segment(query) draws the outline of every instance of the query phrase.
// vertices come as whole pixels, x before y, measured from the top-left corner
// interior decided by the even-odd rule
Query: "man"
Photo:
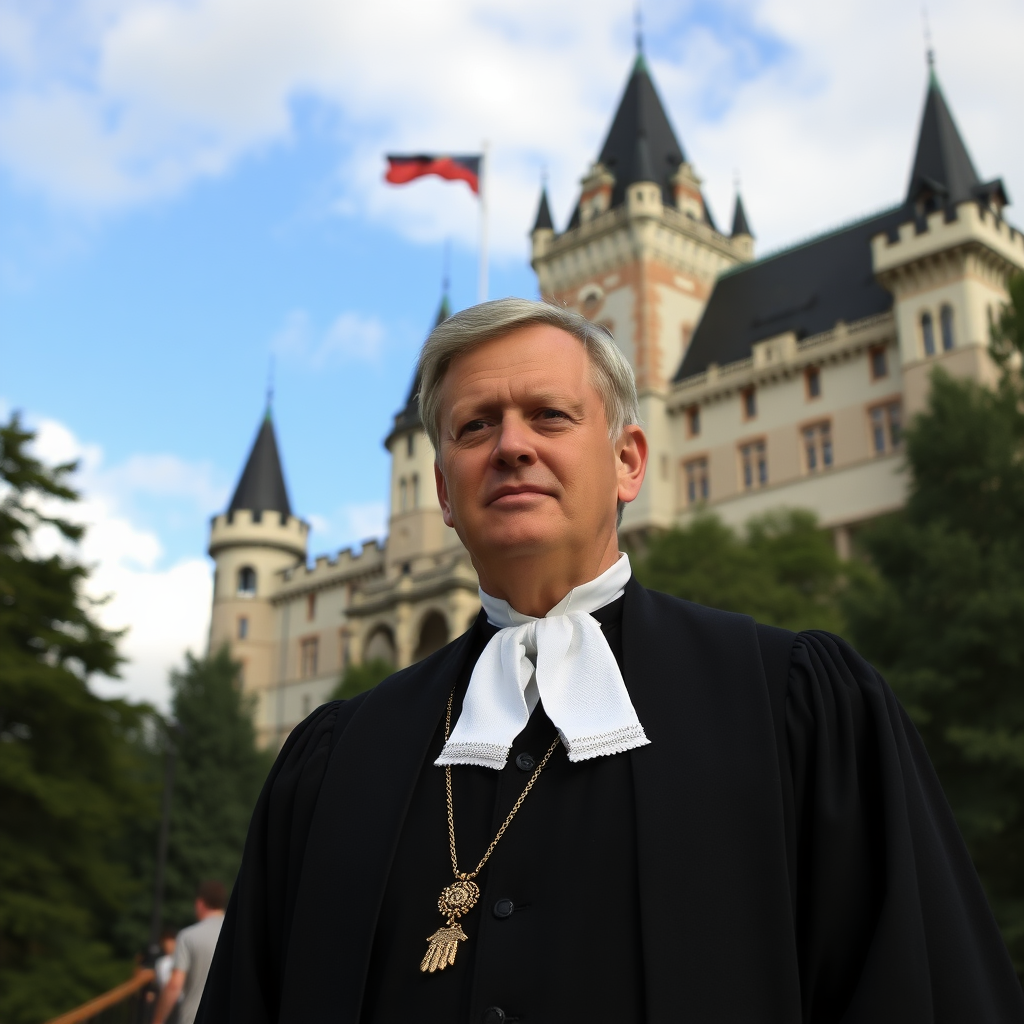
[[[199,886],[194,905],[197,923],[180,931],[174,946],[172,970],[168,981],[162,988],[151,1024],[164,1024],[180,1001],[178,1024],[191,1024],[195,1021],[223,923],[226,894],[224,885],[218,881],[206,881]]]
[[[211,1022],[531,1022],[1024,1021],[1021,991],[967,855],[919,739],[882,679],[839,639],[820,633],[794,634],[647,591],[634,580],[617,544],[618,511],[640,490],[648,457],[631,370],[606,332],[574,314],[540,303],[509,299],[467,309],[436,327],[420,355],[421,411],[435,451],[437,489],[445,520],[461,537],[479,574],[483,610],[471,630],[447,647],[350,701],[324,705],[291,734],[260,798],[199,1020]]]

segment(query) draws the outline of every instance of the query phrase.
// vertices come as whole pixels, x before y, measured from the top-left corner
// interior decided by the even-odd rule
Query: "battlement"
[[[281,573],[282,585],[275,597],[279,599],[291,597],[298,593],[322,588],[381,573],[384,567],[386,543],[373,539],[364,542],[358,554],[350,547],[340,550],[332,557],[325,555],[318,556],[312,565],[304,563],[285,570]]]
[[[985,251],[989,256],[1006,265],[1007,270],[1024,268],[1024,235],[992,210],[971,199],[946,210],[939,210],[927,215],[923,222],[911,219],[899,225],[897,237],[892,239],[885,231],[871,238],[873,265],[876,275],[884,275],[912,262],[925,259],[951,250],[967,248]]]
[[[297,517],[273,511],[255,512],[243,509],[212,516],[209,549],[209,554],[214,557],[225,549],[239,547],[270,547],[286,551],[305,561],[310,525]]]

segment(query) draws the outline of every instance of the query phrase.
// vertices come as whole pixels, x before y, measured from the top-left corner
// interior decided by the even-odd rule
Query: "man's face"
[[[455,359],[443,382],[440,463],[436,473],[439,497],[447,524],[454,527],[474,557],[498,553],[532,555],[546,551],[585,550],[614,529],[619,493],[619,458],[610,436],[603,402],[593,383],[588,354],[579,340],[554,327],[538,324],[486,343]]]

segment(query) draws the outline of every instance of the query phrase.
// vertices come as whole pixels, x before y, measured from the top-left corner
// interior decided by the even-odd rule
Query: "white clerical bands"
[[[519,614],[508,603],[479,592],[489,622],[500,628],[485,647],[474,668],[459,718],[435,765],[469,764],[496,769],[504,768],[513,741],[525,726],[538,701],[558,730],[571,762],[627,751],[649,743],[630,700],[619,667],[598,622],[590,614],[620,597],[632,573],[627,555],[621,554],[619,560],[599,577],[574,589],[542,619]]]

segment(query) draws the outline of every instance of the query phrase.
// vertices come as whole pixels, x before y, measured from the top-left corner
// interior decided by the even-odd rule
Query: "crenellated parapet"
[[[350,547],[339,551],[333,556],[319,555],[312,564],[305,562],[284,570],[281,574],[279,583],[272,598],[273,604],[280,604],[310,593],[347,584],[361,583],[381,575],[385,569],[386,544],[376,539],[365,541],[358,552]]]
[[[209,554],[213,557],[230,548],[245,547],[269,547],[293,554],[296,558],[305,559],[310,525],[298,517],[283,512],[240,509],[220,514],[211,518]]]
[[[949,208],[937,210],[920,218],[910,218],[898,226],[895,233],[880,233],[871,239],[874,272],[881,284],[897,295],[928,289],[955,276],[970,273],[992,283],[1004,284],[1008,275],[1024,269],[1024,235],[992,209],[974,200],[967,200]]]

